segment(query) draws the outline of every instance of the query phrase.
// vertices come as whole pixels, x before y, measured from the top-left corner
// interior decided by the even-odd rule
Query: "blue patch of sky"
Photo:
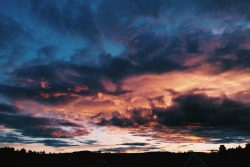
[[[111,39],[104,38],[104,48],[106,53],[110,53],[113,56],[118,56],[123,52],[125,51],[125,46],[122,44],[118,42]]]
[[[94,0],[96,1],[91,0],[90,3],[91,3],[90,8],[91,6],[92,11],[96,12],[97,11],[99,6],[102,1],[100,0]]]

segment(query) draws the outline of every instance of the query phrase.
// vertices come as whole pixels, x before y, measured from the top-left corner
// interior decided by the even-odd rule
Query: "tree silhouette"
[[[0,152],[8,153],[12,153],[16,150],[14,148],[8,147],[7,146],[5,147],[0,148]]]
[[[28,152],[28,154],[32,154],[33,153],[30,149]]]
[[[224,145],[220,145],[219,150],[219,152],[225,152],[226,151],[226,147]]]
[[[20,153],[25,154],[26,154],[26,151],[23,147],[20,151]]]
[[[238,150],[243,148],[239,145],[239,146],[235,148],[238,149]]]
[[[245,145],[245,149],[248,150],[250,150],[250,143],[249,143]]]

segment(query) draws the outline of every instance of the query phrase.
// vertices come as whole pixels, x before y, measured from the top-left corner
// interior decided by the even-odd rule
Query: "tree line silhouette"
[[[38,152],[29,150],[28,151],[23,148],[19,150],[11,147],[0,147],[0,162],[3,164],[9,164],[6,166],[59,166],[64,167],[69,166],[76,167],[85,166],[89,167],[102,166],[113,167],[120,166],[118,167],[132,166],[130,167],[136,166],[137,167],[144,166],[175,167],[182,167],[189,158],[194,152],[190,151],[181,153],[161,152],[157,152],[135,153],[131,154],[121,153],[105,153],[97,152],[83,151],[68,153],[46,153],[43,151]],[[219,167],[223,166],[232,167],[238,166],[245,167],[249,167],[250,165],[249,156],[250,158],[250,144],[245,144],[247,145],[243,148],[239,146],[235,148],[231,148],[227,149],[224,145],[220,145],[219,149],[215,152],[207,153],[202,153],[196,152],[194,153],[198,156],[211,167]]]

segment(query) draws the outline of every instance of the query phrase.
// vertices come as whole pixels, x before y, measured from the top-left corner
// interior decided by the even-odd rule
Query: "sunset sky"
[[[224,144],[227,148],[246,145],[250,140],[250,0],[84,0],[0,0],[0,146],[10,146],[18,149],[23,148],[29,150],[51,152],[71,152],[84,150],[110,152],[137,152],[162,151],[181,152],[190,150],[207,152],[213,150],[218,150],[220,144]]]

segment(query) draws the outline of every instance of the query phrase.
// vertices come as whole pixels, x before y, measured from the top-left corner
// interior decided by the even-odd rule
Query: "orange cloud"
[[[48,89],[49,87],[48,82],[47,84],[47,80],[46,82],[43,78],[42,81],[40,83],[41,87],[45,89]]]
[[[55,137],[60,137],[58,138],[63,137],[70,137],[83,136],[89,134],[89,132],[85,130],[81,129],[74,129],[70,131],[60,130],[52,132],[51,135]]]
[[[82,86],[78,85],[74,87],[74,91],[78,93],[82,91],[90,90],[89,89],[87,86],[81,85]]]

